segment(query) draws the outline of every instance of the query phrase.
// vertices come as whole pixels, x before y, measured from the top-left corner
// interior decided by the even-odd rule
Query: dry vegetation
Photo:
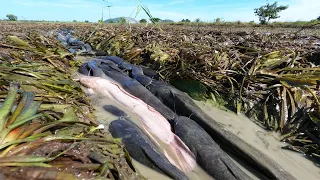
[[[0,40],[0,127],[0,166],[4,168],[0,169],[0,177],[4,179],[41,179],[76,179],[80,178],[89,179],[133,179],[143,179],[132,165],[131,160],[122,143],[100,128],[95,122],[92,106],[78,83],[71,80],[71,73],[75,70],[74,65],[78,63],[72,60],[73,55],[65,50],[59,43],[51,30],[60,25],[53,25],[39,24],[35,26],[20,23],[14,24],[9,23],[4,26],[2,35],[6,37]]]

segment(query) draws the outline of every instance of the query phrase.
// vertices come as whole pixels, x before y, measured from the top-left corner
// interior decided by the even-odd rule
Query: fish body
[[[115,116],[126,118],[124,117],[128,117],[128,115],[123,111],[115,106],[111,105],[105,105],[104,104],[103,109]]]
[[[112,79],[121,85],[125,91],[126,91],[145,102],[147,104],[153,107],[159,112],[167,119],[170,120],[175,119],[176,115],[171,109],[166,106],[145,87],[136,80],[130,77],[119,69],[116,68],[114,64],[108,62],[100,61],[91,61],[85,64],[87,64],[88,65],[81,66],[79,70],[82,74],[86,75],[90,75],[107,79]]]
[[[255,172],[259,174],[259,178],[272,179],[287,180],[296,179],[288,172],[283,170],[283,168],[273,160],[268,157],[252,146],[247,143],[231,132],[227,131],[216,121],[211,117],[204,112],[202,110],[199,106],[197,106],[190,96],[185,93],[162,81],[153,80],[151,86],[148,86],[149,90],[167,106],[174,110],[180,115],[188,117],[193,120],[199,125],[221,146],[224,151],[229,151],[229,153],[232,148],[233,155],[237,156],[243,164],[249,167],[254,167]]]
[[[153,169],[161,173],[165,173],[172,178],[177,179],[188,179],[185,174],[176,167],[170,163],[166,157],[160,153],[159,148],[155,145],[153,141],[146,136],[135,124],[128,120],[115,120],[110,123],[109,130],[114,138],[121,138],[125,146],[131,157],[144,165]]]
[[[195,122],[187,117],[179,116],[174,123],[174,127],[176,135],[180,137],[181,139],[190,149],[196,156],[197,161],[200,166],[211,175],[214,179],[233,180],[250,180],[251,178],[241,170],[209,135],[206,131]]]
[[[113,82],[103,78],[99,77],[91,77],[85,76],[80,78],[80,82],[84,85],[103,95],[104,95],[110,99],[123,105],[129,109],[139,117],[142,122],[143,126],[143,130],[156,142],[160,144],[159,140],[163,143],[168,144],[171,149],[171,152],[167,152],[165,149],[164,152],[169,161],[181,170],[185,172],[191,171],[196,165],[196,162],[194,156],[187,146],[171,131],[171,127],[168,121],[158,112],[152,107],[147,104],[138,98],[132,95],[127,92],[119,85]],[[173,153],[176,158],[176,161],[169,154]]]

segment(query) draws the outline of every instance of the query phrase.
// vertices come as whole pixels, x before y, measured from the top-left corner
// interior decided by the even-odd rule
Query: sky
[[[176,21],[180,21],[183,19],[189,19],[193,21],[199,17],[201,21],[212,22],[218,17],[225,21],[240,21],[245,22],[254,21],[258,22],[258,18],[254,14],[254,9],[266,4],[267,0],[161,0],[75,0],[0,0],[0,19],[6,19],[6,14],[14,14],[21,20],[36,20],[59,21],[73,21],[71,20],[97,22],[102,16],[102,10],[104,13],[104,19],[119,17],[132,17],[137,19],[148,18],[143,10],[137,11],[138,5],[144,5],[148,7],[153,17],[164,19],[170,19]],[[282,16],[276,21],[296,21],[301,20],[308,21],[316,18],[320,16],[320,0],[278,0],[278,5],[289,5],[289,8],[278,15]],[[270,3],[275,2],[269,0]],[[111,6],[109,8],[105,6]]]

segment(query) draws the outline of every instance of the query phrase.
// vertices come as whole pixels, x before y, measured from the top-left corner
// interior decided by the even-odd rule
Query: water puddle
[[[138,170],[146,179],[151,180],[160,180],[158,179],[164,180],[168,180],[172,179],[170,178],[169,177],[158,172],[138,162],[133,159],[132,160],[132,161],[134,165]]]
[[[282,142],[278,141],[277,137],[279,137],[279,135],[275,133],[266,131],[259,126],[243,115],[238,115],[232,112],[228,112],[215,107],[209,102],[199,101],[194,102],[204,111],[216,121],[222,124],[226,129],[235,134],[240,138],[259,150],[275,161],[287,171],[291,174],[298,179],[316,180],[320,179],[320,169],[302,155],[298,153],[282,149],[280,148],[286,145]]]

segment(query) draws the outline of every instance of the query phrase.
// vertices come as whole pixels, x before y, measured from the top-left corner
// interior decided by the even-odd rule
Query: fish
[[[143,71],[141,67],[140,66],[132,65],[131,64],[132,68],[131,73],[130,72],[131,76],[132,77],[136,80],[141,84],[144,86],[147,86],[151,84],[152,82],[152,78],[143,74]]]
[[[135,80],[137,80],[140,84],[144,86],[148,86],[151,85],[153,80],[151,80],[153,79],[149,77],[144,75],[136,75],[134,76],[133,76]]]
[[[155,71],[143,66],[141,66],[142,70],[143,70],[143,74],[153,79],[160,80],[160,75]]]
[[[132,76],[143,75],[144,75],[143,72],[142,68],[139,66],[132,65],[131,64],[132,68],[131,72]]]
[[[232,180],[250,180],[251,178],[240,169],[230,158],[211,137],[205,130],[194,121],[187,117],[183,116],[179,116],[174,122],[175,133],[190,149],[196,156],[197,163],[207,172],[215,179]]]
[[[167,120],[171,120],[175,118],[177,116],[170,108],[165,105],[156,97],[145,87],[142,85],[136,80],[130,77],[125,73],[120,70],[115,68],[114,65],[112,65],[108,66],[108,63],[101,61],[96,61],[92,60],[94,61],[89,61],[87,64],[88,71],[90,71],[90,75],[97,77],[101,77],[107,79],[112,79],[121,85],[124,90],[138,98],[142,100],[149,105],[153,107],[164,116]],[[79,70],[79,72],[81,68],[86,68],[81,66]],[[83,69],[80,71],[85,72]],[[87,75],[89,74],[85,74],[83,75]]]
[[[162,149],[165,155],[171,163],[184,172],[188,172],[192,171],[197,164],[195,158],[193,154],[187,146],[183,143],[179,137],[174,134],[171,130],[171,126],[167,119],[152,107],[147,104],[143,101],[127,92],[118,84],[104,78],[98,77],[83,76],[79,78],[81,84],[91,89],[95,92],[103,95],[114,101],[123,105],[137,115],[142,123],[142,128],[145,133],[155,142],[159,145],[162,143],[167,144],[170,150]]]
[[[58,37],[57,37],[59,41],[63,42],[67,42],[67,38],[63,35],[64,34],[58,33]]]
[[[254,167],[255,172],[253,173],[259,174],[259,177],[267,179],[281,179],[279,180],[296,179],[288,172],[283,170],[283,168],[274,161],[229,131],[225,131],[223,127],[219,123],[209,116],[199,108],[187,94],[177,89],[164,81],[157,80],[155,72],[152,71],[144,67],[142,67],[144,74],[145,74],[153,79],[151,83],[147,88],[142,85],[135,79],[130,78],[127,74],[110,69],[108,70],[102,70],[106,75],[122,85],[125,90],[152,106],[165,117],[171,124],[174,130],[174,120],[177,116],[174,112],[180,115],[188,117],[202,127],[212,138],[215,142],[221,145],[222,150],[237,156],[244,165],[250,167]]]
[[[84,49],[85,47],[86,52],[91,52],[92,51],[92,47],[88,44],[86,44],[88,43],[84,44]]]
[[[177,89],[171,85],[165,82],[157,80],[153,80],[151,85],[148,86],[148,89],[162,102],[173,110],[179,115],[188,117],[193,120],[203,128],[214,140],[216,142],[221,145],[223,150],[237,156],[244,165],[249,167],[253,167],[254,171],[262,178],[267,179],[272,179],[287,180],[296,179],[289,172],[284,170],[279,164],[254,147],[247,143],[231,132],[225,130],[218,122],[208,115],[198,107],[189,95]]]
[[[89,61],[87,64],[88,68],[89,66],[89,71],[91,71],[93,76],[100,77],[106,77],[106,76],[102,70],[98,67],[97,62],[102,63],[99,61]]]
[[[128,115],[123,111],[117,107],[112,105],[104,105],[103,108],[105,110],[111,114],[115,116],[126,118],[124,117],[128,117]]]
[[[104,59],[109,60],[110,60],[117,64],[118,65],[124,62],[125,61],[121,58],[117,56],[109,56]]]
[[[120,59],[114,58],[118,60],[111,61],[115,64],[109,63],[107,63],[110,66],[115,70],[119,71],[117,72],[122,72],[126,71],[131,70],[130,75],[133,78],[138,81],[141,85],[146,86],[150,85],[152,82],[152,78],[148,76],[144,75],[143,70],[140,66],[133,65],[129,63],[126,63],[123,59],[119,60]],[[105,69],[110,71],[110,68],[107,67],[103,65],[102,65],[98,67]],[[119,63],[117,64],[119,68],[114,68],[114,67],[116,63]],[[104,62],[106,63],[106,61],[102,61]]]
[[[90,71],[88,65],[88,63],[84,63],[79,67],[78,72],[84,75],[89,76],[90,75]]]
[[[115,120],[110,123],[109,127],[109,131],[114,138],[120,138],[124,144],[126,149],[131,157],[142,164],[155,170],[161,173],[165,174],[174,179],[184,180],[188,178],[183,172],[169,162],[167,158],[162,154],[160,152],[159,148],[155,145],[153,141],[146,136],[136,125],[129,120]]]
[[[152,78],[148,77],[150,76],[145,76],[141,67],[133,65],[126,65],[126,67],[123,66],[124,62],[122,62],[118,67],[114,62],[112,63],[108,62],[108,60],[104,60],[98,67],[107,71],[117,70],[119,73],[125,74],[125,76],[127,76],[129,75],[124,72],[130,70],[128,67],[130,66],[131,70],[130,75],[141,84],[141,85],[146,86],[150,85],[152,82]]]
[[[100,69],[111,70],[116,71],[120,73],[124,73],[118,66],[117,64],[112,61],[108,60],[99,60],[101,61],[98,66]]]
[[[125,70],[130,70],[132,69],[132,65],[131,64],[126,62],[121,58],[117,56],[110,56],[106,58],[106,60],[110,60],[117,64],[118,66]]]

